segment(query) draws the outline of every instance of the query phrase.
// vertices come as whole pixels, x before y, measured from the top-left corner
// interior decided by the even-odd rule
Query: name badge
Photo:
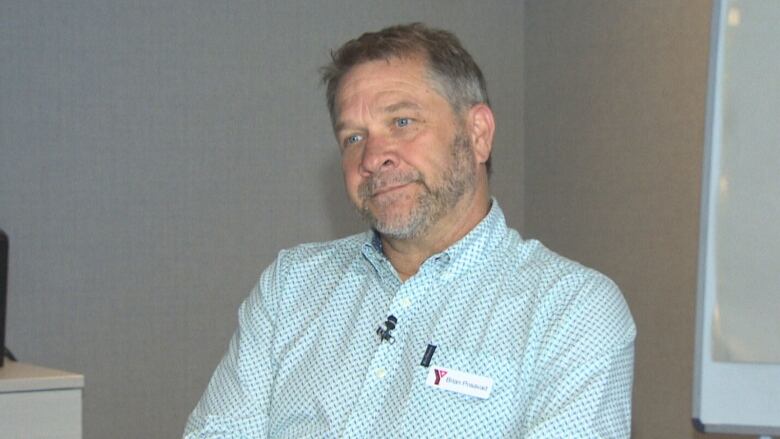
[[[484,399],[488,398],[492,389],[493,381],[491,378],[468,373],[438,366],[430,366],[426,381],[426,385],[433,387],[479,398]]]

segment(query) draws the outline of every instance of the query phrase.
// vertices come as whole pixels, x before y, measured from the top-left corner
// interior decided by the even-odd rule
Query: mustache
[[[382,173],[373,175],[359,186],[358,191],[361,198],[365,199],[369,198],[379,191],[383,190],[384,188],[403,185],[411,183],[419,183],[425,185],[422,175],[419,171],[412,170],[407,172]]]

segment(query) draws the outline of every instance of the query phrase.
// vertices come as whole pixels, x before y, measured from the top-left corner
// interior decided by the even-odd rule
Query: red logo
[[[447,371],[436,369],[434,369],[435,376],[435,380],[434,385],[438,385],[440,384],[440,380],[447,374]]]

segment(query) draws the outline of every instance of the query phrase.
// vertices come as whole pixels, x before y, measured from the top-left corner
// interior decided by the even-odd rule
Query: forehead
[[[400,97],[424,99],[436,96],[443,98],[434,88],[428,74],[426,62],[420,58],[403,59],[397,58],[392,58],[387,60],[375,60],[362,63],[352,68],[342,79],[336,93],[336,114],[338,115],[342,109],[348,110],[351,105],[360,104],[365,105],[368,101],[378,103]]]

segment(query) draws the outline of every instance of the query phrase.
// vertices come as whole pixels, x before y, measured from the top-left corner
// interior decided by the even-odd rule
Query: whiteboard
[[[694,424],[702,431],[709,432],[772,435],[780,434],[780,0],[722,0],[714,3],[701,219],[693,403]]]

